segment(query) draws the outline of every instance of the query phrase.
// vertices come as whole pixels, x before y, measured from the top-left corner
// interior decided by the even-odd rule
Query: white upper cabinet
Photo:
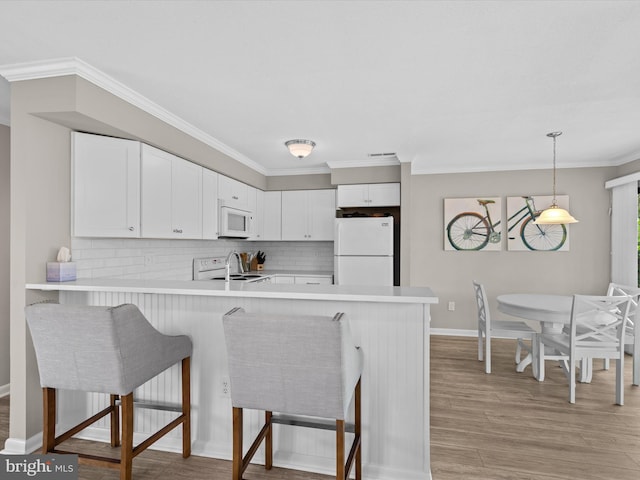
[[[384,206],[400,206],[400,183],[381,183],[378,184],[339,185],[337,188],[337,207]]]
[[[156,148],[143,144],[142,151],[141,177],[142,179],[141,210],[142,237],[155,238],[181,238],[198,239],[202,238],[202,167]]]
[[[223,175],[219,175],[218,180],[219,192],[218,190],[219,199],[222,200],[225,206],[229,206],[244,210],[249,211],[249,187],[248,185]]]
[[[72,235],[80,237],[140,237],[140,143],[136,141],[72,132],[72,143],[73,182],[72,189]]]
[[[249,231],[250,235],[249,240],[262,240],[263,229],[264,193],[263,191],[250,186],[248,186],[248,211],[251,212],[249,223]]]
[[[282,234],[281,230],[282,220],[282,191],[268,191],[264,193],[264,200],[263,204],[264,208],[263,215],[263,231],[262,240],[282,240]]]
[[[203,167],[202,172],[202,239],[218,239],[218,174],[215,172]]]
[[[309,241],[334,240],[335,202],[335,190],[306,190],[304,191],[282,191],[282,240],[304,240]]]

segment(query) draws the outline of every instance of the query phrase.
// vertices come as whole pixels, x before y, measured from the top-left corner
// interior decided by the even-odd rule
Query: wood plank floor
[[[530,366],[523,374],[516,373],[513,361],[514,341],[494,340],[493,374],[484,375],[484,364],[476,360],[476,342],[473,338],[432,337],[431,368],[431,464],[433,480],[640,480],[640,388],[631,386],[631,358],[626,357],[625,406],[615,406],[615,370],[601,371],[596,367],[592,384],[578,384],[575,406],[568,403],[568,386],[562,371],[551,362],[547,362],[546,379],[541,384],[531,377]],[[177,479],[228,479],[231,475],[230,462],[195,456],[185,460],[180,455],[147,450],[134,460],[134,480]],[[246,480],[327,480],[331,477],[275,468],[269,472],[258,466],[250,466],[245,475]],[[117,471],[80,466],[80,480],[118,480]],[[0,399],[0,447],[8,436],[8,413],[9,397]],[[74,440],[77,446],[102,454],[112,450],[104,444]]]

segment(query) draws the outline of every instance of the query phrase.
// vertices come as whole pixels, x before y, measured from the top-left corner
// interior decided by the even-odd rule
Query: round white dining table
[[[557,330],[557,326],[554,328],[553,324],[570,324],[573,296],[569,295],[539,294],[515,293],[513,294],[502,294],[497,297],[498,306],[498,310],[505,314],[539,322],[543,332],[550,330]]]
[[[573,295],[539,294],[514,293],[516,294],[504,294],[497,296],[498,310],[503,313],[525,319],[540,322],[542,333],[560,333],[564,326],[571,323],[571,314],[573,302]],[[579,381],[586,383],[590,383],[592,371],[591,361],[583,362],[583,368],[581,369]],[[534,375],[540,381],[544,379],[544,369],[534,369]]]

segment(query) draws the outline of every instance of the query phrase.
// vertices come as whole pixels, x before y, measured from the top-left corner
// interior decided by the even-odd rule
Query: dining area
[[[625,387],[625,368],[631,369],[631,393],[637,395],[640,378],[640,338],[636,316],[640,292],[639,288],[614,283],[610,283],[605,294],[599,295],[528,293],[508,293],[496,295],[497,310],[504,318],[492,318],[487,295],[484,285],[474,281],[473,285],[478,313],[478,360],[486,362],[485,373],[491,373],[492,338],[508,338],[516,340],[514,360],[516,372],[524,374],[527,370],[539,382],[544,382],[548,369],[554,366],[560,367],[566,378],[569,404],[576,403],[576,396],[581,399],[580,386],[594,381],[594,371],[601,370],[606,374],[615,369],[615,393],[615,405],[624,405]],[[625,357],[630,357],[631,362],[625,362]]]

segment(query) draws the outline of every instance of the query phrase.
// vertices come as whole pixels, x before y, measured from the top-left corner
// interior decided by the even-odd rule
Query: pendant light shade
[[[316,144],[312,140],[296,139],[294,140],[290,140],[285,143],[291,154],[300,159],[307,157],[312,151]]]
[[[566,210],[559,207],[556,200],[556,138],[563,133],[561,132],[552,132],[547,134],[547,136],[553,138],[553,198],[551,206],[545,210],[538,216],[534,222],[536,224],[564,224],[577,223],[578,221]]]

